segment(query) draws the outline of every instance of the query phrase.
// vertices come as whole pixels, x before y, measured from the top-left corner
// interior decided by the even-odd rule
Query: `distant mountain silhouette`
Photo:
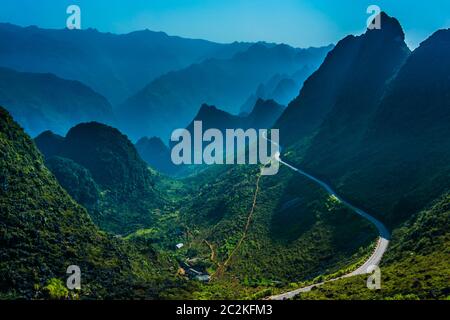
[[[288,145],[296,142],[315,133],[324,122],[332,109],[337,117],[329,116],[335,123],[329,126],[341,126],[337,121],[345,122],[345,126],[339,127],[343,130],[351,130],[351,123],[358,121],[362,124],[364,116],[368,114],[382,94],[386,82],[393,77],[408,55],[409,50],[404,42],[404,33],[397,20],[389,17],[383,13],[381,19],[382,26],[381,30],[369,30],[361,36],[349,36],[340,41],[328,55],[321,67],[305,82],[300,94],[289,106],[275,126],[280,129],[283,144]],[[356,119],[351,122],[347,122],[346,115]],[[353,111],[342,112],[346,108],[353,108]]]
[[[198,113],[194,118],[187,128],[193,135],[194,131],[194,121],[201,121],[202,123],[203,130],[207,130],[212,128],[217,129],[224,131],[227,129],[235,128],[239,128],[243,127],[244,121],[244,117],[233,115],[225,111],[219,109],[215,106],[211,106],[203,103]]]
[[[187,129],[193,134],[194,121],[202,121],[203,131],[210,129],[218,129],[224,132],[227,129],[247,129],[251,128],[258,129],[270,129],[275,122],[284,111],[284,107],[271,100],[266,101],[261,99],[258,99],[251,113],[247,115],[235,116],[217,108],[217,107],[204,104],[196,116]]]
[[[331,167],[336,159],[342,160],[353,156],[355,152],[354,147],[359,147],[359,143],[363,137],[371,118],[378,108],[387,86],[409,56],[410,52],[404,41],[404,33],[398,21],[383,14],[381,18],[381,30],[368,30],[365,35],[355,39],[358,44],[357,53],[350,66],[347,74],[340,84],[339,90],[330,110],[327,114],[319,128],[317,135],[312,139],[308,154],[314,155],[317,160],[317,166]]]
[[[153,81],[142,90],[119,107],[117,111],[120,122],[120,128],[134,139],[144,136],[158,136],[164,139],[168,138],[174,129],[185,127],[195,116],[198,111],[198,106],[204,103],[212,105],[219,105],[226,111],[233,114],[239,114],[241,106],[260,84],[264,83],[277,74],[288,74],[307,66],[320,64],[330,47],[305,49],[295,49],[286,45],[270,46],[261,42],[250,47],[247,51],[238,53],[230,59],[211,59],[179,71],[167,74]]]
[[[142,290],[144,285],[152,289],[146,291],[149,299],[157,297],[155,289],[160,286],[161,280],[155,279],[165,270],[161,267],[156,267],[157,259],[149,255],[139,255],[137,249],[122,240],[115,239],[95,226],[84,208],[75,202],[60,185],[46,167],[42,158],[32,141],[12,118],[6,110],[0,107],[0,160],[1,176],[0,197],[0,213],[2,233],[1,249],[2,259],[0,266],[0,296],[18,299],[69,299],[69,292],[61,279],[65,279],[67,267],[75,263],[83,270],[83,278],[89,289],[79,293],[85,299],[126,299]],[[82,182],[79,196],[89,190]],[[80,297],[70,294],[75,300]],[[149,245],[148,250],[153,250]]]
[[[172,163],[171,158],[171,152],[169,148],[165,145],[161,139],[157,137],[151,138],[142,138],[137,142],[135,146],[141,157],[145,161],[153,168],[162,173],[170,175],[175,174],[179,168]]]
[[[304,82],[320,65],[315,66],[305,66],[300,70],[291,75],[282,75],[278,74],[273,77],[266,83],[260,85],[255,93],[253,93],[241,107],[240,112],[243,113],[249,113],[252,109],[258,99],[273,100],[282,105],[286,106],[297,97],[302,87]]]
[[[194,136],[194,125],[195,121],[201,121],[203,133],[210,129],[217,129],[221,131],[224,137],[226,137],[226,129],[241,129],[245,130],[249,129],[253,129],[257,130],[262,129],[270,129],[275,122],[284,111],[284,107],[271,100],[266,101],[259,99],[256,103],[251,113],[247,115],[235,116],[217,108],[217,107],[204,104],[197,115],[187,128],[193,138]],[[195,149],[195,145],[192,145],[192,152],[203,154],[203,149],[208,143],[203,143],[203,148],[201,149]],[[226,142],[224,138],[223,150],[226,151]],[[172,147],[175,143],[171,143]]]
[[[285,110],[283,106],[277,103],[273,100],[268,100],[258,99],[251,113],[246,117],[244,117],[244,128],[266,129],[270,129]]]
[[[122,102],[154,79],[170,71],[181,69],[209,58],[229,58],[237,52],[245,50],[252,44],[244,43],[220,44],[207,41],[187,39],[171,36],[161,32],[154,32],[147,30],[118,35],[109,33],[102,33],[93,29],[81,30],[67,30],[43,29],[33,26],[25,28],[9,24],[0,24],[0,66],[11,68],[17,71],[39,73],[52,73],[64,79],[77,80],[82,82],[104,96],[114,105]]]
[[[0,104],[6,108],[26,131],[30,135],[34,136],[46,130],[51,130],[59,134],[65,134],[69,128],[81,122],[88,121],[99,121],[110,124],[114,123],[114,117],[112,107],[106,99],[78,81],[63,80],[51,74],[20,73],[10,69],[0,68]]]
[[[213,106],[203,104],[198,113],[186,128],[190,133],[192,138],[194,135],[194,121],[201,121],[203,133],[209,129],[219,129],[225,137],[227,129],[241,129],[246,130],[251,128],[256,129],[270,129],[274,123],[283,112],[284,107],[271,100],[266,101],[259,99],[256,103],[251,113],[243,115],[237,116],[228,113]],[[152,167],[164,173],[172,175],[185,176],[198,171],[198,167],[174,166],[171,157],[171,150],[158,138],[143,138],[135,145],[142,157]],[[176,142],[169,141],[170,147],[174,147]],[[194,145],[191,152],[195,152]],[[196,152],[203,152],[201,149]]]

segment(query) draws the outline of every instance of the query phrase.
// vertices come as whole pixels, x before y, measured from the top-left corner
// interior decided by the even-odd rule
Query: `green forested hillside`
[[[283,168],[277,177],[259,177],[259,168],[255,167],[239,166],[234,168],[211,168],[193,177],[183,181],[187,189],[177,221],[183,232],[173,237],[172,241],[182,242],[185,246],[175,254],[181,262],[189,261],[191,266],[199,270],[206,271],[212,276],[212,283],[201,286],[193,296],[199,298],[250,298],[278,288],[286,288],[296,283],[311,280],[323,274],[329,274],[358,265],[369,252],[377,237],[376,230],[366,221],[341,205],[338,201],[304,178],[294,175],[288,168]],[[150,237],[152,230],[142,231],[134,236],[135,239]]]
[[[186,127],[199,111],[199,106],[205,103],[218,106],[229,113],[238,114],[241,106],[252,92],[262,83],[266,81],[278,73],[291,73],[307,65],[315,69],[323,60],[330,47],[301,49],[293,48],[287,45],[271,45],[263,43],[256,43],[243,52],[238,53],[229,59],[209,59],[180,70],[168,73],[156,79],[134,95],[129,98],[117,108],[120,129],[127,133],[133,139],[138,139],[144,136],[158,136],[164,139],[169,138],[173,130]]]
[[[338,281],[313,290],[312,292],[300,295],[297,299],[393,299],[397,300],[406,299],[410,300],[419,299],[450,299],[450,287],[449,283],[450,275],[450,236],[448,231],[450,224],[450,195],[447,193],[436,201],[427,209],[414,216],[393,233],[392,245],[384,261],[381,266],[382,284],[381,290],[373,291],[366,288],[367,277],[362,276]]]
[[[35,136],[46,130],[51,130],[59,134],[64,134],[71,127],[81,122],[88,121],[100,121],[104,123],[113,124],[115,120],[112,107],[105,98],[81,82],[63,79],[52,74],[26,73],[0,67],[0,105],[4,105],[18,123],[22,125],[28,134]],[[1,56],[4,51],[0,51]]]
[[[376,79],[372,78],[364,82],[362,90],[357,89],[362,80],[355,83],[350,90],[343,90],[338,95],[339,99],[334,103],[316,128],[290,137],[291,147],[284,153],[288,160],[323,180],[331,182],[342,196],[380,219],[393,231],[393,238],[382,268],[385,285],[383,290],[375,292],[368,290],[365,285],[366,277],[353,278],[331,283],[311,293],[302,295],[302,298],[387,299],[431,299],[448,297],[449,288],[448,221],[448,195],[438,198],[449,191],[450,136],[449,81],[449,66],[450,30],[440,30],[414,50],[392,75],[378,80],[377,98],[372,101],[364,101],[371,95],[364,90]],[[315,106],[303,98],[304,105],[291,105],[283,117],[289,112],[305,112]],[[394,37],[387,43],[381,43],[381,47],[396,48],[398,39]],[[342,83],[352,82],[355,78],[356,68]],[[320,75],[320,70],[310,78],[311,82]],[[370,59],[384,65],[386,59],[382,61]],[[331,52],[329,56],[333,57],[338,52]]]
[[[449,140],[448,65],[449,31],[438,31],[410,55],[404,41],[404,35],[398,21],[383,14],[382,19],[385,28],[369,32],[358,38],[346,38],[329,55],[324,64],[306,83],[297,101],[292,103],[278,122],[288,135],[283,141],[290,146],[284,154],[288,160],[333,184],[343,196],[380,219],[397,235],[391,242],[394,248],[405,244],[406,238],[399,236],[402,231],[409,235],[409,243],[415,240],[422,244],[430,239],[427,234],[440,224],[443,233],[448,236],[448,219],[416,225],[414,232],[407,232],[401,227],[448,189]],[[250,208],[242,205],[245,193],[247,205],[252,203],[252,180],[248,171],[229,170],[226,174],[210,177],[203,194],[200,188],[187,211],[196,235],[207,240],[208,246],[215,248],[214,256],[219,266],[212,269],[226,270],[231,278],[248,287],[271,283],[310,280],[316,275],[308,273],[309,265],[320,274],[333,273],[333,262],[327,259],[327,249],[333,247],[332,256],[339,257],[341,272],[351,263],[351,253],[356,251],[360,230],[344,220],[345,214],[335,215],[340,218],[327,225],[327,196],[312,192],[316,188],[300,178],[290,179],[281,173],[275,177],[265,177],[261,179],[258,199],[263,199],[260,205],[257,201],[250,226],[246,228]],[[436,277],[440,298],[445,296],[445,277],[437,273],[438,269],[426,268],[428,258],[440,267],[448,263],[447,251],[440,248],[417,257],[417,266],[405,273],[406,278],[424,270],[420,277]],[[412,262],[404,258],[386,259],[388,273]],[[328,242],[325,236],[331,227],[337,236]],[[321,95],[324,83],[321,78],[334,89]],[[278,207],[291,202],[295,206],[286,212]],[[432,211],[444,206],[448,199],[444,199]],[[263,187],[266,182],[278,186],[272,189]],[[424,298],[428,296],[417,288],[418,297]],[[342,237],[347,247],[338,247]],[[269,259],[266,265],[265,256],[276,257]],[[343,77],[336,82],[335,75]],[[227,197],[220,197],[227,190]],[[379,56],[381,50],[387,56]],[[339,229],[341,222],[346,228]],[[310,212],[316,212],[313,219]]]
[[[397,226],[419,211],[450,188],[450,101],[448,93],[450,89],[450,30],[441,30],[422,43],[409,57],[399,70],[395,78],[391,79],[375,109],[357,126],[348,131],[346,124],[337,125],[336,120],[344,118],[342,110],[336,110],[311,141],[311,147],[306,151],[296,148],[298,153],[306,154],[299,161],[303,167],[333,183],[343,195],[369,210],[391,227]],[[350,106],[358,105],[359,99],[348,99],[345,106],[350,109],[347,114],[349,124],[357,118]]]
[[[129,199],[130,197],[143,196],[151,197],[152,189],[154,182],[152,178],[152,174],[145,163],[138,154],[134,146],[128,139],[128,138],[116,129],[99,123],[84,123],[73,127],[67,134],[63,145],[60,152],[61,156],[71,159],[90,170],[95,180],[102,186],[110,191],[119,200]]]
[[[14,121],[4,109],[0,108],[0,274],[0,298],[68,298],[126,298],[135,297],[158,298],[164,284],[170,286],[171,272],[167,271],[171,264],[159,262],[156,252],[151,256],[143,256],[131,245],[119,239],[110,237],[96,228],[85,210],[70,197],[44,165],[43,159],[32,141]],[[69,265],[77,265],[81,268],[82,288],[79,294],[69,294],[65,286],[66,270]]]
[[[31,140],[6,111],[0,108],[0,299],[83,298],[87,299],[122,298],[258,299],[345,275],[361,266],[373,252],[379,235],[375,227],[311,180],[283,165],[276,176],[262,176],[259,166],[236,165],[188,168],[190,176],[178,179],[166,178],[147,166],[130,140],[117,129],[95,122],[79,124],[64,137],[46,131],[34,141],[45,157],[45,161]],[[343,199],[379,219],[392,233],[388,249],[381,262],[382,290],[372,291],[366,287],[367,275],[334,281],[302,295],[298,299],[448,299],[450,294],[449,244],[450,184],[450,29],[438,31],[411,53],[405,43],[405,36],[398,20],[381,13],[382,30],[368,30],[364,35],[345,37],[328,55],[324,63],[306,82],[298,98],[289,105],[274,126],[281,129],[282,159],[332,185]],[[139,136],[143,132],[170,131],[175,122],[192,118],[198,105],[214,91],[215,98],[239,101],[257,79],[270,77],[259,66],[270,61],[269,69],[297,67],[305,52],[286,47],[259,44],[229,60],[211,60],[159,78],[122,106],[123,125]],[[236,116],[204,104],[196,120],[204,120],[204,127],[228,128],[270,126],[283,110],[277,103],[259,100],[252,114]],[[82,289],[78,296],[64,287],[68,265],[80,265],[82,272]],[[150,158],[158,153],[169,161],[169,151],[159,139],[143,139],[138,145]],[[231,83],[239,88],[231,94],[225,90]],[[208,84],[210,91],[204,92],[195,83]],[[224,70],[231,73],[224,78],[218,77]],[[226,107],[239,108],[238,103]]]
[[[143,228],[150,227],[156,221],[161,209],[165,209],[167,202],[163,194],[156,185],[161,178],[156,172],[152,171],[139,155],[134,146],[127,137],[114,128],[98,123],[87,123],[78,125],[70,130],[65,138],[59,137],[46,132],[36,138],[37,145],[48,157],[46,162],[59,181],[74,198],[86,207],[94,220],[103,230],[119,234],[127,234]]]

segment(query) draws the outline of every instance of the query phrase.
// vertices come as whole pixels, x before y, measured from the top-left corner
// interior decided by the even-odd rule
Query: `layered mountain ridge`
[[[0,66],[11,68],[18,71],[36,73],[52,73],[61,78],[80,81],[107,98],[114,105],[121,103],[127,98],[141,89],[152,80],[168,72],[181,69],[209,58],[229,58],[237,52],[247,49],[251,44],[243,43],[220,44],[202,40],[185,39],[180,37],[169,36],[162,32],[155,32],[148,30],[138,31],[127,34],[121,34],[103,33],[93,29],[80,30],[56,29],[44,29],[33,26],[23,27],[2,23],[0,27]]]
[[[46,131],[34,141],[46,158],[45,164],[29,139],[5,111],[0,108],[0,205],[1,209],[0,242],[5,249],[1,261],[0,296],[42,297],[48,289],[48,281],[63,277],[65,264],[74,260],[89,270],[90,292],[85,296],[96,298],[161,297],[160,290],[171,277],[164,272],[157,279],[154,270],[166,270],[158,261],[159,253],[175,260],[171,272],[192,285],[186,297],[197,299],[257,299],[349,274],[365,263],[377,244],[379,234],[374,226],[313,181],[282,165],[277,176],[260,176],[260,166],[212,166],[181,179],[169,179],[156,173],[151,167],[171,173],[170,150],[159,136],[169,132],[178,116],[188,121],[180,125],[192,132],[194,121],[202,121],[203,129],[280,128],[283,160],[328,183],[348,202],[382,221],[394,235],[381,264],[383,290],[367,291],[366,276],[342,279],[299,297],[307,299],[445,299],[449,296],[448,282],[450,271],[448,266],[450,165],[450,30],[439,30],[412,52],[407,48],[402,27],[396,19],[381,13],[381,30],[368,30],[360,36],[347,36],[329,52],[323,63],[305,82],[298,97],[285,108],[272,100],[256,100],[254,108],[238,115],[241,97],[249,103],[265,90],[256,88],[263,82],[269,95],[291,86],[287,82],[309,52],[283,46],[256,45],[224,59],[212,59],[160,77],[121,107],[133,139],[143,132],[155,138],[143,138],[135,145],[117,129],[95,122],[78,124],[65,137]],[[232,98],[222,91],[233,81],[237,88],[254,76],[241,76],[253,72],[258,73],[242,92],[232,92]],[[87,213],[75,201],[86,207],[94,222],[102,229],[117,235],[114,240],[96,230]],[[220,98],[229,99],[229,104],[214,103],[224,110],[203,102]],[[106,275],[112,275],[118,290],[106,292],[109,283]],[[192,275],[211,276],[211,282],[199,284]],[[263,63],[267,63],[267,69],[254,71]],[[198,92],[201,85],[208,86],[207,92]],[[124,243],[119,235],[128,234]],[[25,251],[24,259],[15,258]],[[228,72],[237,74],[221,78]]]
[[[30,135],[35,136],[46,130],[51,130],[59,134],[65,134],[69,128],[81,122],[90,121],[98,121],[110,124],[115,124],[115,116],[111,105],[105,98],[78,81],[68,81],[51,74],[24,73],[5,68],[0,68],[0,104],[6,106],[8,110]]]
[[[117,113],[120,120],[119,127],[133,139],[137,139],[143,136],[158,136],[164,140],[168,139],[175,129],[186,127],[198,112],[198,106],[204,104],[221,106],[223,110],[233,114],[240,114],[240,108],[248,98],[249,94],[255,91],[260,84],[267,81],[276,74],[287,73],[310,65],[312,70],[321,63],[324,56],[331,47],[304,49],[297,49],[284,45],[269,46],[262,43],[252,45],[248,50],[238,53],[229,59],[210,59],[203,62],[175,72],[171,72],[153,81],[142,90],[118,107]]]
[[[163,206],[165,200],[155,188],[158,178],[156,173],[150,170],[128,138],[116,129],[103,124],[93,122],[80,124],[71,129],[64,138],[47,131],[35,139],[37,145],[47,157],[47,164],[54,172],[59,181],[73,197],[79,199],[81,204],[87,207],[95,222],[106,230],[117,233],[125,233],[134,231],[145,226],[150,226],[154,218],[154,211],[159,206]],[[84,195],[81,196],[80,184],[85,186]],[[63,162],[67,166],[61,166]],[[86,201],[81,201],[82,197]]]

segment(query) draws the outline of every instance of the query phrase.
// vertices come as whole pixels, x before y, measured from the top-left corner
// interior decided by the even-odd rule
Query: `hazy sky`
[[[82,28],[92,27],[102,31],[108,31],[116,33],[124,33],[147,28],[156,31],[163,31],[169,34],[195,38],[201,38],[221,42],[244,41],[258,41],[281,42],[300,47],[317,46],[334,43],[349,33],[358,34],[363,32],[368,16],[365,11],[369,5],[376,4],[389,14],[398,18],[405,29],[408,44],[414,47],[436,30],[450,27],[450,0],[444,0],[269,0],[0,0],[0,22],[8,22],[25,26],[30,25],[51,28],[64,28],[67,16],[66,9],[69,4],[78,4],[82,9]]]

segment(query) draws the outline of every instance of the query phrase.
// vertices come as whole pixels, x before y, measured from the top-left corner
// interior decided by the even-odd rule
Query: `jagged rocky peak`
[[[405,41],[405,34],[401,25],[399,21],[395,18],[390,16],[385,12],[381,12],[379,16],[373,20],[380,19],[380,29],[368,29],[365,35],[381,36],[379,35],[388,36],[399,41]]]

